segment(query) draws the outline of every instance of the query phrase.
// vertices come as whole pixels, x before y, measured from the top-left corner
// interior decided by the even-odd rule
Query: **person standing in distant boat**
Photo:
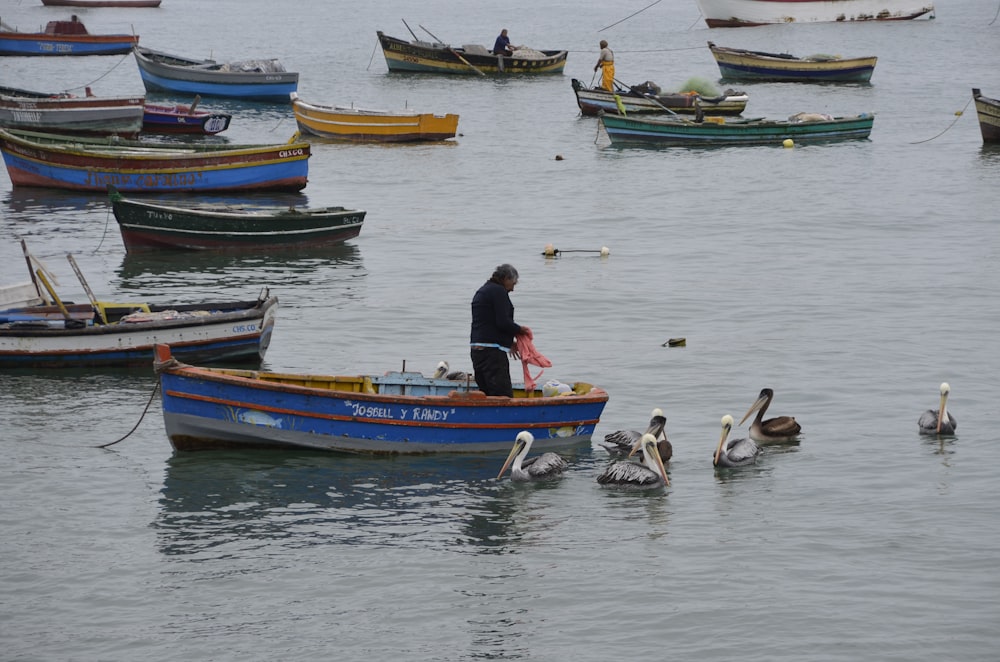
[[[502,264],[497,266],[491,277],[474,295],[471,306],[472,318],[470,341],[472,363],[478,388],[487,395],[513,397],[508,354],[518,358],[514,342],[514,336],[534,336],[528,327],[514,323],[514,306],[508,296],[518,282],[518,272],[511,264]]]
[[[602,70],[602,78],[601,87],[610,92],[614,92],[614,81],[615,77],[614,56],[613,51],[610,49],[606,40],[600,40],[600,47],[601,49],[598,61],[594,68],[594,71]]]
[[[510,56],[514,53],[510,47],[510,40],[508,37],[508,31],[506,28],[501,30],[500,34],[496,39],[492,52],[496,55]]]

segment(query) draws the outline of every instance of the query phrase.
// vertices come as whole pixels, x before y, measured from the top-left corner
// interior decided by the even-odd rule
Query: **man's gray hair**
[[[518,270],[510,264],[505,264],[497,266],[491,278],[493,280],[497,282],[502,282],[506,279],[518,280]]]

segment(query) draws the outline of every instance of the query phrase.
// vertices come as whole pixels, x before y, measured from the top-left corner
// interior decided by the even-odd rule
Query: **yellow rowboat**
[[[459,116],[455,114],[438,115],[407,110],[392,111],[363,109],[351,107],[319,105],[303,102],[295,91],[290,96],[294,113],[300,132],[326,138],[359,142],[393,142],[438,141],[455,138]]]

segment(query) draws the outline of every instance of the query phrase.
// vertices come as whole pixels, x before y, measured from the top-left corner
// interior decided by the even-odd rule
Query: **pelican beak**
[[[765,404],[767,400],[767,396],[763,396],[758,398],[755,402],[750,408],[741,420],[739,425],[742,425],[750,416],[752,414]]]
[[[665,417],[658,417],[654,424],[647,431],[647,433],[653,435],[658,441],[661,435],[663,435],[665,427],[666,421]]]
[[[647,440],[642,443],[643,451],[646,457],[653,457],[657,466],[666,486],[670,486],[669,478],[666,470],[660,457],[655,440]]]
[[[728,427],[724,426],[721,433],[721,437],[716,451],[714,456],[713,463],[714,466],[718,466],[719,457],[722,451],[725,442],[728,436],[730,430]]]
[[[937,433],[940,434],[942,425],[946,412],[947,392],[942,392],[940,399],[939,412],[937,424]]]
[[[631,449],[627,457],[631,457],[638,451],[642,448],[642,440],[640,439],[633,444]]]
[[[510,466],[517,455],[524,447],[524,442],[518,438],[514,444],[512,449],[506,459],[504,464],[496,479],[500,479]]]

